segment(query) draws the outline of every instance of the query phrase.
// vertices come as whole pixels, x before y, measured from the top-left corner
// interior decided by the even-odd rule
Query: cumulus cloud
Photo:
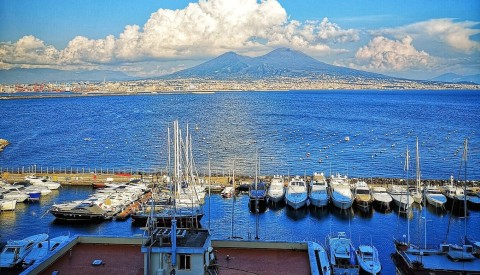
[[[119,36],[110,35],[102,39],[93,40],[79,35],[71,40],[65,49],[58,50],[33,36],[27,36],[14,43],[0,43],[0,64],[3,68],[31,64],[45,64],[53,66],[67,66],[78,65],[86,66],[109,65],[156,60],[194,59],[211,57],[232,50],[245,53],[265,51],[278,46],[286,46],[312,53],[323,54],[347,51],[333,48],[334,44],[353,42],[359,39],[358,31],[351,29],[346,30],[326,18],[320,21],[311,21],[301,22],[288,19],[286,11],[277,0],[199,0],[199,3],[191,3],[183,9],[176,10],[160,9],[152,14],[143,27],[129,24]]]
[[[368,44],[360,48],[355,54],[356,62],[349,65],[350,66],[368,70],[381,72],[392,71],[402,71],[412,69],[426,68],[433,65],[435,61],[427,52],[416,50],[412,43],[413,39],[409,35],[400,40],[392,40],[382,36],[377,36],[371,40]]]
[[[415,38],[423,38],[427,37],[430,39],[441,42],[458,51],[466,53],[471,53],[476,51],[480,51],[480,42],[472,40],[472,36],[476,35],[480,33],[480,29],[474,27],[478,26],[480,22],[465,21],[457,22],[452,19],[447,18],[443,19],[434,19],[416,23],[396,28],[385,29],[374,31],[373,34],[378,35],[393,35],[397,37],[406,35],[407,34]]]

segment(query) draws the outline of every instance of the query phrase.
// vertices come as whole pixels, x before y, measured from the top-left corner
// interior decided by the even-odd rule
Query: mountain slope
[[[199,78],[222,79],[231,79],[240,78],[259,79],[273,77],[305,77],[322,74],[340,76],[355,76],[369,78],[389,78],[383,75],[331,65],[325,63],[317,60],[301,52],[286,48],[280,48],[261,56],[253,58],[242,56],[232,52],[229,52],[211,60],[194,67],[171,74],[162,78]]]
[[[480,74],[464,76],[452,73],[446,73],[431,79],[431,81],[449,82],[452,83],[473,83],[480,84]]]

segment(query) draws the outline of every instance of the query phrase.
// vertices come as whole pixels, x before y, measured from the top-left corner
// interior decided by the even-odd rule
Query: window
[[[182,270],[190,270],[191,268],[191,262],[190,264],[191,259],[191,255],[180,255],[180,265],[179,269]]]

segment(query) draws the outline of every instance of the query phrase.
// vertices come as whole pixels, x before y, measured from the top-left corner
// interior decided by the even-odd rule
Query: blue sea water
[[[209,157],[213,173],[226,174],[232,169],[235,159],[235,174],[254,175],[256,153],[260,157],[260,174],[267,175],[279,174],[290,175],[318,172],[347,174],[351,177],[405,177],[404,162],[407,145],[412,153],[411,168],[414,161],[415,139],[419,137],[422,174],[422,178],[447,179],[452,175],[458,178],[464,137],[469,139],[468,179],[480,180],[480,172],[477,168],[480,162],[480,93],[476,91],[293,91],[289,92],[222,92],[211,94],[184,94],[0,100],[0,137],[12,142],[0,155],[0,169],[26,168],[111,169],[165,171],[166,161],[167,128],[173,120],[178,119],[183,127],[188,123],[192,134],[195,163],[200,174],[206,174]],[[372,243],[379,249],[385,274],[393,274],[394,270],[389,254],[393,252],[392,238],[406,234],[407,217],[394,212],[388,213],[374,212],[367,215],[354,211],[342,214],[337,209],[291,211],[287,208],[270,209],[258,216],[248,212],[248,197],[240,196],[236,201],[213,194],[206,202],[202,227],[210,227],[215,238],[240,237],[251,240],[257,235],[263,240],[303,241],[314,240],[323,244],[329,232],[346,231],[355,244]],[[86,187],[65,187],[35,204],[19,204],[16,211],[0,214],[0,240],[17,239],[33,234],[47,232],[53,237],[64,233],[132,236],[143,233],[141,229],[131,226],[130,222],[107,222],[91,225],[75,225],[58,223],[47,211],[52,204],[87,197],[93,190]],[[427,243],[434,244],[444,241],[458,242],[466,227],[471,236],[480,238],[480,213],[472,210],[467,220],[427,208],[415,210],[410,218],[412,241],[423,243],[425,226],[423,216],[427,216]]]
[[[212,94],[183,94],[30,99],[0,101],[0,136],[12,142],[0,155],[0,168],[42,167],[86,169],[164,170],[166,165],[167,128],[173,120],[178,119],[185,130],[187,122],[192,136],[196,166],[201,174],[206,172],[210,157],[213,173],[229,173],[235,158],[237,174],[253,175],[255,171],[254,159],[257,151],[260,159],[260,174],[311,174],[315,172],[338,172],[358,177],[405,177],[404,168],[405,152],[408,145],[414,158],[415,140],[419,137],[422,178],[447,179],[452,175],[458,177],[464,138],[469,138],[469,167],[477,167],[480,163],[480,93],[476,91],[291,91],[287,92],[220,92]],[[480,179],[480,170],[470,169],[468,179]],[[344,141],[348,135],[350,142]]]

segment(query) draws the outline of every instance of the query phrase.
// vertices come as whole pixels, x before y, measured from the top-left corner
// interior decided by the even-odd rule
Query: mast
[[[467,193],[466,189],[467,181],[467,166],[468,146],[468,141],[467,137],[464,141],[464,149],[462,159],[464,163],[464,193],[463,197],[464,199],[464,216],[465,220],[464,235],[464,240],[466,240],[467,234]]]
[[[407,242],[409,246],[410,244],[410,220],[408,219],[409,203],[410,205],[409,198],[410,196],[408,192],[409,186],[409,153],[408,146],[407,144],[406,155],[405,165],[406,171],[406,177],[407,191],[406,196],[407,194],[407,204],[405,208],[405,210],[407,214]]]
[[[421,178],[420,180],[421,175],[420,168],[420,161],[418,141],[418,137],[417,136],[416,143],[416,188],[417,194],[420,190],[420,186]]]
[[[233,161],[233,169],[232,173],[233,183],[233,192],[232,197],[233,195],[232,206],[232,211],[231,228],[231,237],[233,240],[234,236],[234,218],[235,210],[234,212],[235,202],[235,158]]]

